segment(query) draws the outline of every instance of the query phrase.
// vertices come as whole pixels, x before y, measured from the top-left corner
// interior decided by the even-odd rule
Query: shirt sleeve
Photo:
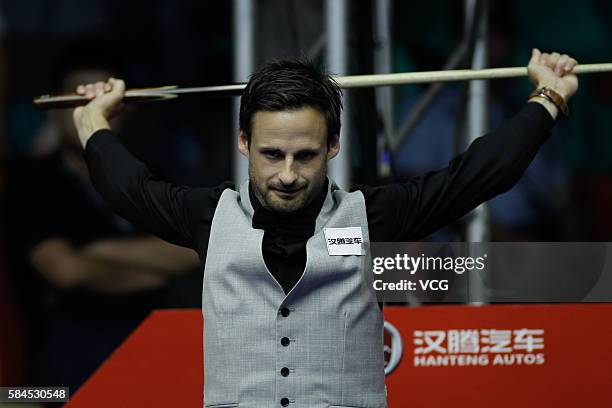
[[[537,103],[527,103],[517,115],[507,121],[498,129],[475,140],[465,152],[451,160],[448,167],[421,175],[405,183],[375,187],[357,186],[363,193],[365,198],[372,241],[415,241],[423,238],[464,215],[483,202],[507,191],[518,181],[535,156],[539,148],[549,136],[555,122],[545,108]]]
[[[88,140],[84,153],[93,185],[105,200],[111,209],[121,216],[142,227],[161,238],[175,244],[195,249],[199,248],[200,230],[204,227],[210,226],[218,200],[223,190],[231,186],[228,182],[216,188],[194,188],[177,185],[156,179],[144,164],[133,156],[110,130],[99,130]]]

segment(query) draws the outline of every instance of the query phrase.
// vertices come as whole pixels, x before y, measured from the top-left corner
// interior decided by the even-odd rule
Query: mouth
[[[286,189],[271,188],[271,190],[275,192],[275,194],[281,197],[282,198],[292,198],[299,194],[300,192],[304,190],[304,187],[301,188],[288,190]]]

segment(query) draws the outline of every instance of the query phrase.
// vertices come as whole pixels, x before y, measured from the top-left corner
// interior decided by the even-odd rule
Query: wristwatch
[[[529,95],[528,100],[534,97],[542,97],[546,99],[556,106],[561,113],[565,116],[569,116],[569,109],[567,104],[564,98],[558,93],[552,89],[546,87],[542,87],[536,89]]]

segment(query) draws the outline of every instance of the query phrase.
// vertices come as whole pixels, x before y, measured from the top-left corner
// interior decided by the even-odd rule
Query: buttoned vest
[[[340,190],[330,181],[326,198],[316,221],[314,235],[308,239],[306,247],[307,261],[302,277],[287,295],[266,267],[262,252],[263,230],[252,228],[253,210],[246,181],[237,192],[227,188],[222,194],[213,217],[204,274],[202,302],[204,322],[204,406],[219,408],[239,407],[250,408],[278,407],[307,408],[349,407],[354,408],[386,408],[383,351],[383,319],[371,286],[371,273],[366,273],[368,257],[355,255],[329,256],[324,232],[325,228],[361,227],[364,249],[369,245],[368,225],[364,198],[361,192],[350,193]]]

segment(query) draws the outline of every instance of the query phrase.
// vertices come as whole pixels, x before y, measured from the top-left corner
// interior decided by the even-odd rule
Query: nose
[[[292,158],[287,157],[283,165],[283,167],[279,175],[279,179],[283,186],[290,186],[294,184],[298,179],[298,175],[294,168],[294,164]]]

